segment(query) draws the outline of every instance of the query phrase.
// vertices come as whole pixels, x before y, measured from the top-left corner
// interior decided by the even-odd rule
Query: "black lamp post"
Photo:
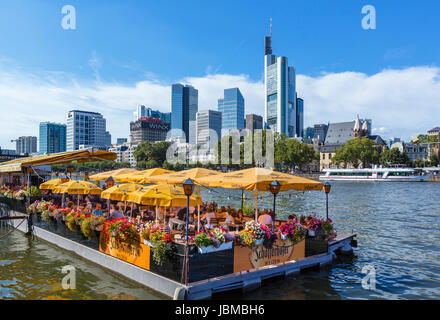
[[[327,182],[324,185],[324,191],[326,195],[326,218],[328,221],[328,195],[330,192],[331,188],[331,184]]]
[[[275,223],[276,215],[275,211],[276,205],[276,197],[280,190],[281,186],[279,182],[277,181],[273,181],[270,185],[270,190],[274,196],[273,206],[273,210],[272,229],[273,233],[275,230]]]
[[[110,176],[105,182],[107,189],[113,187],[115,183],[114,179]],[[107,207],[108,211],[107,218],[108,220],[110,217],[110,199],[107,199]]]
[[[190,197],[192,194],[194,190],[194,184],[192,180],[191,179],[187,179],[183,184],[183,186],[184,192],[187,197],[187,205],[186,224],[186,244],[188,244],[189,236],[189,203]]]

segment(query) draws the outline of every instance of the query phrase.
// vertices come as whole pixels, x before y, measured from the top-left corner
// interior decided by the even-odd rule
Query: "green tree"
[[[439,164],[439,158],[437,154],[431,154],[430,158],[429,159],[430,165],[433,166],[438,166]]]
[[[431,135],[421,134],[417,136],[417,143],[431,143],[438,142],[438,136],[436,135]]]
[[[375,146],[373,141],[365,137],[360,138],[362,139],[356,138],[348,140],[346,144],[337,150],[336,149],[335,155],[332,159],[332,163],[338,165],[342,164],[346,166],[346,165],[351,164],[354,168],[358,168],[362,164],[364,168],[371,164],[378,163],[380,155],[379,148]]]
[[[134,155],[136,159],[138,167],[147,169],[157,167],[162,167],[166,159],[166,153],[171,143],[166,141],[155,142],[157,143],[152,143],[148,141],[143,141],[145,142],[140,143],[138,147],[134,152]]]
[[[409,159],[406,152],[401,153],[399,149],[397,148],[391,148],[393,149],[383,151],[380,158],[380,163],[384,165],[397,164],[409,164]]]

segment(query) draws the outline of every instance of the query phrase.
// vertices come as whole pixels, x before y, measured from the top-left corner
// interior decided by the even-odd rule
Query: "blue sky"
[[[72,87],[93,88],[95,92],[103,92],[103,86],[117,86],[124,89],[136,87],[143,82],[165,86],[177,81],[200,83],[201,79],[225,77],[218,86],[237,83],[227,77],[243,76],[240,80],[256,87],[263,79],[263,39],[269,30],[269,17],[273,17],[273,54],[288,56],[290,64],[294,64],[299,75],[298,93],[305,98],[306,125],[337,120],[333,114],[326,117],[319,111],[327,102],[313,98],[318,89],[325,91],[322,87],[313,89],[326,74],[344,75],[353,72],[365,80],[375,79],[386,70],[394,70],[398,78],[400,71],[415,68],[434,70],[427,82],[438,81],[438,71],[440,56],[440,42],[438,41],[440,1],[378,1],[364,0],[326,1],[261,1],[257,0],[189,1],[66,1],[48,0],[44,1],[2,0],[0,4],[0,66],[2,71],[16,81],[31,83],[30,90],[50,86],[51,91],[62,91]],[[353,104],[342,97],[333,97],[343,104],[340,109],[352,111],[344,117],[340,115],[339,121],[351,120],[356,113],[369,118],[388,135],[408,136],[440,124],[427,121],[420,127],[399,127],[402,123],[391,123],[374,112],[368,113],[368,106],[350,109],[349,104]],[[169,109],[168,98],[148,100],[148,95],[130,103],[135,105],[112,106],[114,114],[104,114],[109,120],[109,126],[114,136],[127,135],[128,129],[120,130],[112,118],[127,112],[129,118],[138,103],[155,105],[162,110]],[[71,102],[63,96],[59,103],[59,114],[55,115],[53,106],[46,110],[54,117],[53,121],[63,121],[70,106],[85,100],[90,107],[105,110],[104,100],[92,93],[79,90]],[[374,5],[377,13],[377,29],[365,31],[361,26],[363,5]],[[76,8],[76,30],[61,29],[62,5],[71,4]],[[34,119],[31,126],[20,124],[9,134],[13,137],[23,134],[37,134],[38,119]],[[17,96],[12,103],[10,91],[5,83],[7,94],[0,94],[0,108],[16,107],[20,109],[20,100]],[[246,89],[247,113],[261,109],[263,103],[253,98],[259,94]],[[206,108],[216,108],[215,102],[219,97],[218,90],[200,99]],[[1,132],[0,146],[12,147],[6,134]],[[426,102],[438,106],[437,96],[433,93],[434,100]],[[29,101],[38,103],[37,95]],[[406,96],[391,103],[403,102]],[[300,91],[310,96],[309,102]],[[413,77],[424,78],[417,72]],[[434,82],[433,90],[439,87]]]

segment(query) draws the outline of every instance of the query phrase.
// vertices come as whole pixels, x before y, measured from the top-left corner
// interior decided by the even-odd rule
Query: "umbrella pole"
[[[155,210],[156,216],[156,220],[155,218],[157,224],[158,220],[157,222],[158,218],[158,207],[156,204]]]
[[[199,233],[200,229],[200,205],[198,205],[198,229],[197,229]]]
[[[64,198],[65,194],[63,192],[62,194],[62,198],[61,207],[65,208]]]
[[[259,221],[258,220],[258,195],[259,194],[255,193],[255,205],[256,203],[255,212],[255,222]]]
[[[79,200],[80,196],[78,193],[77,198],[77,209],[79,206]]]
[[[111,218],[110,217],[110,199],[107,199],[107,211],[108,209],[107,219]]]

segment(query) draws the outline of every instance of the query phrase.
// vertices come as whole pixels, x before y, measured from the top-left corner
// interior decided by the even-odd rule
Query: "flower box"
[[[213,246],[202,247],[198,247],[198,249],[199,253],[203,254],[220,251],[231,249],[232,249],[232,245],[233,243],[231,240],[230,242],[226,242],[222,244],[218,247],[217,248]]]

